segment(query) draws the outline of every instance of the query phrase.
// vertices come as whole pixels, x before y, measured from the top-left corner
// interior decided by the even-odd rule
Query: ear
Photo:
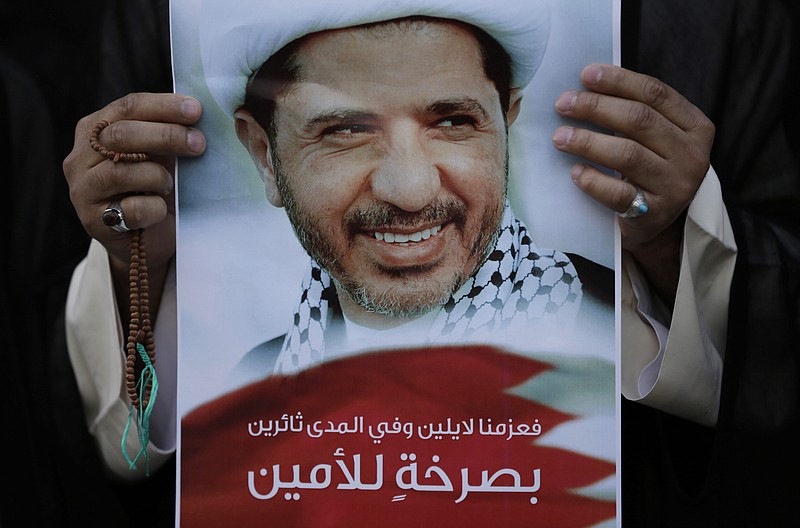
[[[236,134],[239,140],[248,151],[264,184],[266,197],[273,206],[283,207],[283,202],[278,190],[272,158],[271,148],[265,131],[248,110],[240,107],[234,114]]]
[[[506,117],[507,126],[511,126],[514,122],[518,116],[521,108],[522,95],[522,91],[517,88],[512,88],[510,92],[509,103],[509,108],[507,112]]]

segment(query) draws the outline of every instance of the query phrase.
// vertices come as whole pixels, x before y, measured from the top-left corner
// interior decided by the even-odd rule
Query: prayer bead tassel
[[[128,420],[123,435],[121,445],[123,454],[131,469],[135,469],[135,465],[139,458],[143,456],[146,464],[146,473],[149,477],[149,457],[146,450],[149,440],[149,421],[155,403],[158,387],[155,365],[155,346],[149,306],[149,282],[143,229],[139,229],[133,233],[131,244],[131,254],[129,278],[130,296],[130,316],[129,331],[126,344],[126,387],[130,402]],[[135,417],[140,448],[133,460],[128,454],[127,447],[128,433]]]

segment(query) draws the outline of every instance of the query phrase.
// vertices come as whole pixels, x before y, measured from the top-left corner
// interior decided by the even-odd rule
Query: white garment
[[[665,311],[656,305],[658,299],[648,293],[646,284],[632,258],[623,254],[622,315],[622,393],[626,398],[643,403],[704,425],[714,425],[717,419],[722,379],[722,365],[726,344],[728,305],[737,249],[729,219],[722,201],[719,180],[711,167],[689,208],[685,225],[679,283],[673,312],[659,321],[658,313]]]
[[[513,86],[522,89],[529,83],[539,66],[549,39],[549,9],[547,0],[508,0],[494,3],[477,0],[354,0],[345,3],[326,0],[305,0],[300,4],[293,2],[274,3],[264,10],[261,0],[240,0],[234,5],[227,1],[204,0],[199,15],[201,54],[206,83],[215,101],[230,117],[244,102],[246,85],[260,67],[279,50],[294,40],[313,33],[412,16],[422,16],[460,21],[479,27],[499,43],[509,54]]]
[[[626,397],[702,424],[714,425],[718,411],[730,287],[736,255],[736,246],[715,173],[711,169],[689,209],[685,226],[680,277],[674,310],[670,321],[657,322],[657,314],[648,312],[652,304],[645,284],[631,265],[632,259],[623,259],[621,308],[622,320],[622,392]],[[88,428],[98,443],[102,457],[109,469],[123,479],[143,478],[143,463],[137,472],[130,471],[120,451],[120,440],[128,417],[128,404],[123,375],[124,365],[122,354],[123,338],[106,253],[99,243],[93,242],[86,259],[77,267],[73,276],[67,303],[67,339],[70,356],[84,405]],[[159,398],[157,404],[165,410],[156,410],[151,423],[153,438],[148,448],[152,471],[163,463],[175,446],[175,378],[159,371]],[[155,329],[160,363],[176,356],[177,314],[174,303],[174,274],[168,279]],[[129,453],[138,451],[137,438],[131,435]]]
[[[68,294],[66,312],[66,335],[69,354],[82,400],[89,430],[97,442],[102,459],[113,473],[126,479],[139,479],[145,476],[146,463],[137,463],[135,471],[130,469],[121,452],[121,441],[128,417],[130,403],[124,379],[125,363],[123,348],[125,335],[122,331],[106,250],[97,242],[92,240],[87,257],[75,268]],[[150,470],[155,471],[168,460],[176,445],[176,379],[177,347],[175,277],[173,269],[166,280],[173,286],[164,290],[161,302],[161,314],[154,330],[160,353],[157,359],[157,369],[160,387],[151,419],[151,440],[147,449]],[[134,429],[127,439],[127,452],[136,454],[139,450],[139,441]]]

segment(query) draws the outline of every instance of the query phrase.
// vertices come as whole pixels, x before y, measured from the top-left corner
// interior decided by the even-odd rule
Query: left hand
[[[659,283],[664,279],[657,268],[665,257],[677,265],[683,228],[683,214],[703,180],[710,164],[710,154],[714,137],[714,125],[702,112],[679,93],[658,79],[610,65],[591,64],[581,72],[581,80],[587,90],[563,92],[556,100],[556,110],[563,116],[589,122],[618,135],[612,135],[581,128],[562,126],[555,131],[553,141],[556,148],[617,171],[622,175],[621,179],[607,174],[587,164],[576,164],[571,172],[575,184],[587,194],[605,206],[620,213],[626,211],[636,195],[636,186],[643,191],[649,206],[647,214],[634,218],[619,218],[623,248],[631,252],[651,279]],[[674,293],[678,278],[676,274],[656,288]]]

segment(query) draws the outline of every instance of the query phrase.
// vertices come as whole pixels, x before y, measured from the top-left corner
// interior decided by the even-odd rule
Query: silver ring
[[[127,232],[131,230],[125,223],[125,217],[119,200],[111,202],[104,211],[102,215],[102,220],[103,224],[118,232]]]
[[[636,187],[636,194],[634,198],[626,211],[622,213],[618,213],[621,218],[635,218],[645,214],[649,211],[649,206],[642,190]]]

